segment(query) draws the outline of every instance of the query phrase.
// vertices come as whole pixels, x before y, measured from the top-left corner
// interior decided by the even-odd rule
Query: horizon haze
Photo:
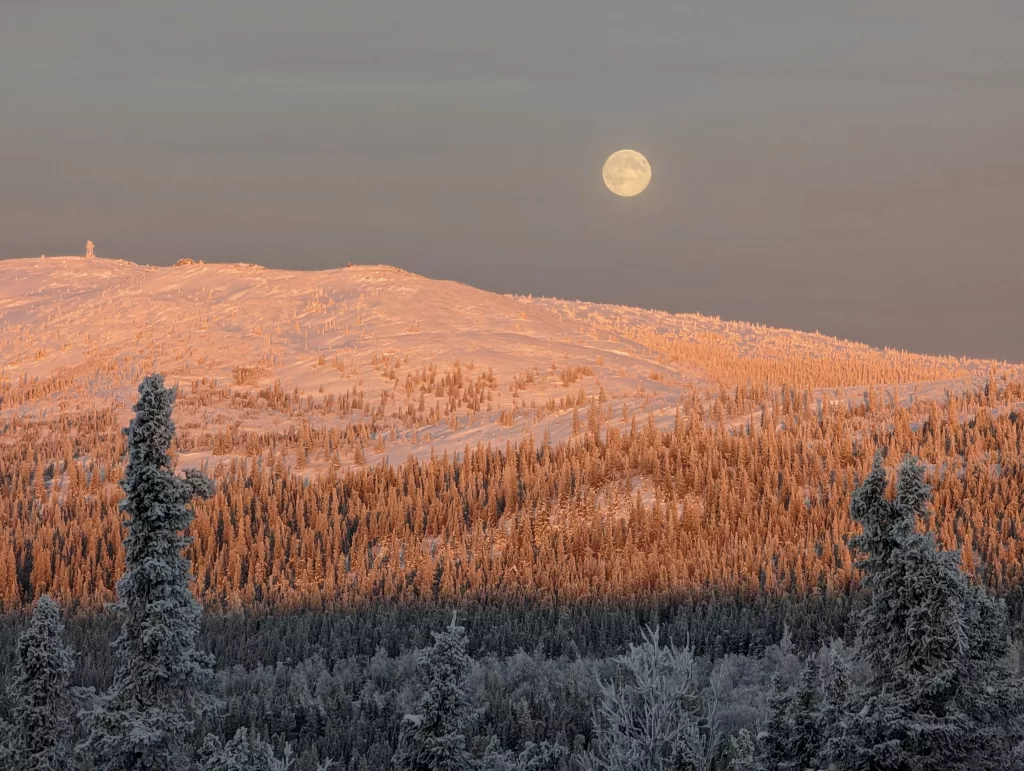
[[[79,253],[90,238],[100,256],[166,264],[187,257],[208,262],[246,261],[288,270],[382,263],[503,293],[531,294],[719,316],[919,352],[1024,361],[1021,249],[1024,214],[1024,5],[999,0],[863,2],[780,0],[768,9],[750,0],[703,4],[647,0],[627,7],[607,1],[481,6],[449,0],[423,5],[229,2],[146,5],[102,0],[91,3],[10,3],[0,13],[0,169],[0,259]],[[655,171],[651,186],[634,200],[614,197],[601,184],[601,164],[622,146],[645,153]]]

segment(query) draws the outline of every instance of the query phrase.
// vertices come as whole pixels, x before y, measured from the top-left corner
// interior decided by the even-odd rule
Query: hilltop
[[[547,431],[556,442],[572,433],[573,412],[598,399],[608,413],[670,426],[681,400],[750,384],[758,388],[787,386],[809,390],[818,399],[860,399],[866,387],[888,386],[903,399],[914,390],[937,395],[995,371],[1019,376],[1019,369],[987,361],[913,355],[812,334],[708,317],[583,302],[495,294],[451,281],[434,280],[385,265],[360,265],[320,271],[272,270],[249,264],[183,264],[158,268],[123,261],[72,256],[0,261],[0,416],[41,417],[114,405],[127,417],[139,380],[153,370],[182,385],[177,421],[186,432],[216,429],[287,431],[305,421],[312,425],[367,426],[366,461],[399,460],[484,442],[503,443],[531,432],[537,440]],[[208,457],[204,451],[184,461]]]

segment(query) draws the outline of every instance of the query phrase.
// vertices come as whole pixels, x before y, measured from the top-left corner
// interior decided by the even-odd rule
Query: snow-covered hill
[[[691,389],[719,388],[715,377],[697,358],[666,355],[674,343],[722,350],[738,360],[769,356],[859,360],[879,352],[837,339],[691,315],[679,315],[615,306],[493,294],[453,282],[432,280],[387,266],[355,266],[317,272],[272,270],[246,264],[191,264],[160,268],[104,259],[53,257],[0,262],[0,384],[0,417],[39,416],[116,404],[127,413],[140,378],[153,370],[182,385],[182,392],[208,395],[181,400],[179,422],[194,429],[235,423],[244,428],[283,428],[303,420],[343,425],[376,417],[377,453],[367,453],[367,460],[458,449],[478,441],[501,441],[548,430],[556,441],[572,432],[572,404],[600,396],[607,414],[671,423],[680,400]],[[283,392],[319,400],[349,397],[351,409],[261,409],[257,393],[278,384]],[[934,368],[933,389],[950,387],[950,372],[984,374],[992,363],[915,357],[917,367]],[[252,394],[247,402],[230,394]]]

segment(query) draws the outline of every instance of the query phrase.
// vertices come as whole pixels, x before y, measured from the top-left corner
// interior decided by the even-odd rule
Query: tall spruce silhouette
[[[91,756],[96,768],[105,771],[184,771],[194,766],[189,740],[196,728],[195,717],[217,704],[204,688],[211,676],[212,657],[200,652],[195,645],[202,609],[190,590],[190,563],[183,553],[190,540],[182,534],[194,517],[187,504],[195,497],[210,497],[213,483],[197,472],[187,472],[183,478],[174,474],[169,453],[175,430],[171,417],[176,391],[164,387],[163,375],[153,374],[141,382],[134,418],[126,430],[128,463],[121,485],[126,495],[120,506],[126,516],[125,572],[117,585],[119,601],[113,606],[122,618],[121,632],[114,644],[117,666],[111,687],[82,718],[88,733],[81,749]]]

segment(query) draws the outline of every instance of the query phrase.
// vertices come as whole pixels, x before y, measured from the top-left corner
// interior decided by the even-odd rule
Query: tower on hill
[[[86,255],[85,253],[86,258],[95,258],[94,248],[94,244],[91,240],[87,240],[86,245]]]

